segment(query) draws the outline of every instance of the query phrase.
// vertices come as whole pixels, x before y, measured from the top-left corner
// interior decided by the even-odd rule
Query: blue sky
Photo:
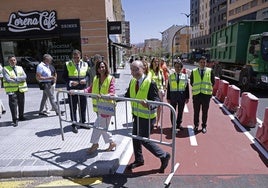
[[[123,9],[125,11],[126,21],[130,21],[130,39],[132,44],[143,42],[145,39],[156,38],[161,39],[161,32],[167,29],[173,25],[187,25],[187,17],[181,13],[190,13],[190,0],[121,0]]]

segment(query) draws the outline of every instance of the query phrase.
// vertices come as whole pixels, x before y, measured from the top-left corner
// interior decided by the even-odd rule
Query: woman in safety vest
[[[153,58],[150,65],[149,70],[148,77],[153,80],[156,84],[158,89],[158,93],[160,98],[161,103],[163,100],[164,95],[165,97],[165,81],[164,77],[163,72],[159,64],[159,59],[157,58]],[[162,107],[160,105],[157,109],[157,114],[155,127],[160,127],[159,123],[160,119],[161,111],[162,111]]]
[[[116,149],[116,144],[113,139],[112,135],[106,130],[108,130],[111,118],[111,115],[106,114],[102,114],[98,112],[100,108],[103,109],[108,107],[110,102],[113,106],[113,101],[109,100],[100,99],[92,98],[93,108],[93,109],[97,114],[97,118],[94,124],[95,129],[94,127],[90,141],[92,144],[91,148],[89,148],[88,153],[91,154],[95,152],[98,149],[99,145],[98,143],[101,136],[103,137],[105,143],[109,143],[110,144],[106,151],[111,151],[115,149]],[[109,69],[107,64],[106,61],[101,61],[96,63],[96,76],[94,77],[92,85],[85,89],[84,91],[87,93],[91,93],[100,95],[109,95],[114,96],[115,94],[115,81],[114,77],[109,74]],[[107,103],[107,106],[105,106],[105,103]],[[98,129],[99,126],[102,129]]]

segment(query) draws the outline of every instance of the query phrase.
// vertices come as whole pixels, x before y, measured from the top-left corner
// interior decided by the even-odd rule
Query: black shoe
[[[194,132],[197,133],[198,131],[198,127],[196,125],[194,128]]]
[[[80,126],[81,129],[85,129],[89,130],[91,128],[88,126]]]
[[[78,129],[76,125],[74,124],[70,125],[72,126],[72,132],[76,134],[77,132],[78,134]]]
[[[159,170],[160,173],[164,173],[164,171],[168,165],[170,157],[170,154],[168,153],[166,153],[166,157],[162,158],[161,159],[161,166]]]
[[[19,117],[19,121],[24,121],[28,119],[24,117]]]
[[[18,120],[14,120],[11,124],[13,127],[17,127],[18,125]]]
[[[202,132],[204,135],[207,131],[205,127],[202,128]]]
[[[61,116],[63,116],[65,113],[65,111],[60,111]],[[56,115],[59,115],[57,112]]]
[[[177,125],[177,127],[176,128],[180,130],[183,130],[183,127],[181,125]]]
[[[44,112],[39,112],[39,116],[47,116],[48,118],[48,114]]]
[[[130,170],[131,170],[140,166],[143,166],[144,165],[144,161],[140,162],[138,161],[134,161],[134,162],[128,165],[127,164],[127,169]]]

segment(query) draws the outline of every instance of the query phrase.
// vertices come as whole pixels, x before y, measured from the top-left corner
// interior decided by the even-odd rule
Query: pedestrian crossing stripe
[[[27,186],[31,184],[35,181],[30,180],[32,181],[8,181],[0,182],[0,188],[14,188],[25,187],[29,187]]]
[[[73,179],[68,179],[58,180],[36,186],[37,187],[41,188],[42,187],[54,187],[75,186],[81,185],[84,186],[90,186],[94,185],[101,184],[103,180],[101,177],[97,177],[93,178],[89,178]]]

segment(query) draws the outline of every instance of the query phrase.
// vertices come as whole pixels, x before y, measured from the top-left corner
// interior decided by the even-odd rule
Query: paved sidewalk
[[[108,152],[103,151],[109,146],[104,144],[101,138],[100,148],[96,154],[92,155],[87,154],[86,150],[91,146],[90,141],[92,130],[83,129],[79,129],[78,134],[74,134],[71,128],[68,124],[64,123],[65,141],[62,140],[60,129],[59,118],[52,111],[48,117],[39,117],[38,112],[42,93],[36,85],[29,85],[29,90],[26,94],[25,112],[25,116],[29,120],[19,122],[18,128],[11,126],[11,114],[8,105],[8,97],[5,93],[3,88],[0,88],[0,96],[7,110],[0,120],[0,178],[21,177],[48,176],[93,176],[111,174],[115,172],[119,166],[120,162],[124,155],[126,150],[131,146],[131,138],[119,134],[126,134],[125,121],[125,116],[120,115],[125,113],[125,104],[117,103],[117,130],[113,131],[115,140],[117,144],[116,151]],[[117,69],[121,77],[116,79],[116,94],[123,94],[128,86],[131,76],[128,64],[124,69]],[[114,130],[114,123],[109,129]]]

